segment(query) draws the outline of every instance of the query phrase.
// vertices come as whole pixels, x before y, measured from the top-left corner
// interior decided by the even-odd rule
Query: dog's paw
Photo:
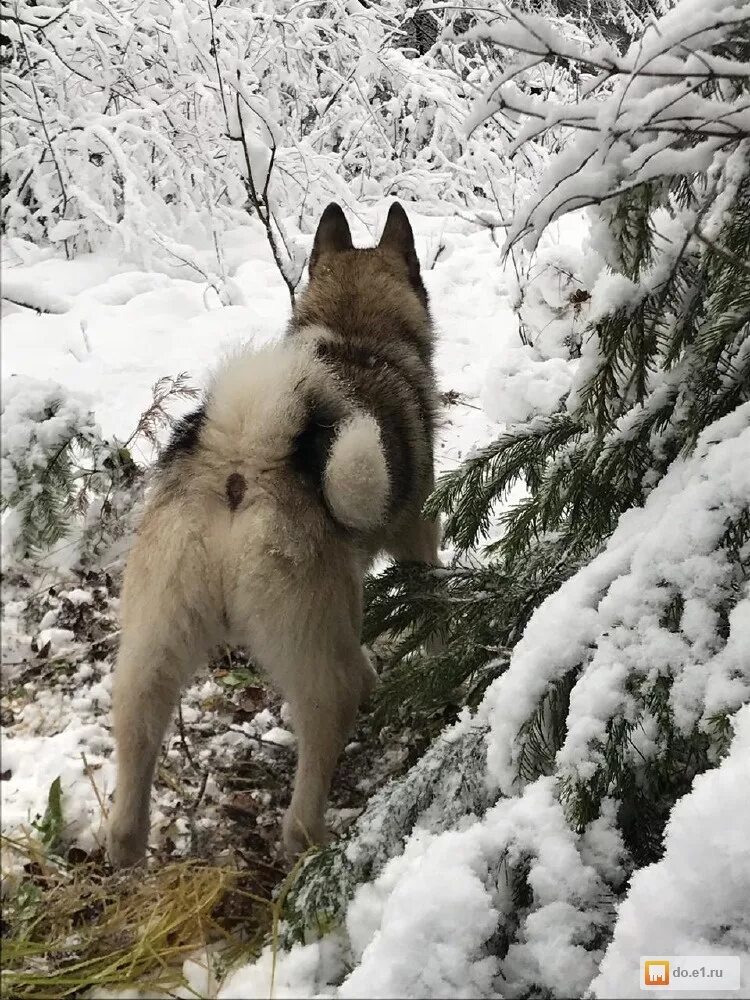
[[[107,833],[107,854],[113,869],[124,869],[131,868],[145,864],[147,837],[131,831],[123,832],[116,825],[111,825]]]
[[[331,837],[323,822],[303,824],[289,809],[285,815],[283,823],[283,844],[285,852],[290,859],[297,858],[313,847],[324,847],[331,841]]]

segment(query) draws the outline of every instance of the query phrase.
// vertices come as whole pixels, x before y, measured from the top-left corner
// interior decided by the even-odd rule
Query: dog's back
[[[148,809],[137,786],[150,770],[177,691],[216,642],[229,639],[245,644],[277,683],[290,703],[300,742],[298,780],[284,831],[288,846],[323,837],[322,812],[334,763],[359,703],[372,686],[372,670],[359,645],[362,576],[368,560],[381,548],[402,559],[437,562],[436,525],[421,518],[421,508],[432,485],[432,447],[435,391],[431,366],[432,331],[409,223],[399,206],[392,207],[379,248],[355,251],[342,210],[330,205],[319,225],[310,265],[310,280],[284,342],[255,353],[246,352],[229,359],[216,374],[203,405],[180,424],[164,454],[125,579],[122,616],[123,640],[116,676],[114,708],[120,768],[111,850],[121,864],[143,851]],[[136,708],[151,699],[143,719]]]
[[[163,456],[158,489],[173,496],[187,490],[225,501],[231,511],[246,509],[272,493],[279,509],[319,525],[327,515],[341,527],[351,529],[354,542],[382,548],[402,520],[416,514],[431,486],[436,387],[431,367],[433,332],[408,221],[399,206],[395,206],[377,249],[354,249],[339,206],[329,206],[321,221],[310,265],[310,283],[302,296],[284,342],[259,352],[244,352],[228,360],[215,377],[202,407],[181,422]],[[386,461],[387,484],[379,479],[378,450]],[[344,474],[347,461],[352,475]]]

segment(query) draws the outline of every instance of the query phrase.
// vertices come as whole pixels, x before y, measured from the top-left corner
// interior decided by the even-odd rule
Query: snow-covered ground
[[[82,255],[69,262],[49,252],[24,246],[25,265],[13,251],[15,240],[5,249],[4,295],[52,311],[41,314],[3,302],[3,377],[21,374],[56,380],[69,390],[87,392],[104,435],[127,438],[151,399],[150,387],[163,375],[187,371],[193,384],[200,387],[222,354],[240,342],[258,346],[282,335],[290,310],[288,293],[276,269],[261,229],[249,226],[231,233],[224,241],[230,303],[223,306],[216,292],[184,267],[181,277],[135,270],[128,262],[101,255]],[[498,250],[487,233],[458,218],[423,217],[411,212],[438,333],[437,364],[443,387],[461,393],[476,407],[488,369],[509,349],[519,347],[516,318],[511,309]],[[443,466],[456,463],[468,446],[486,439],[495,425],[480,410],[462,407],[459,416],[450,410],[438,457]],[[352,217],[353,237],[361,245],[371,244],[383,224],[387,205],[379,211],[362,211],[370,231]]]

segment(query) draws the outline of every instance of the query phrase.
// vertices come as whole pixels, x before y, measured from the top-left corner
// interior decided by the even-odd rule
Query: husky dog
[[[181,689],[220,641],[244,644],[288,700],[298,740],[298,763],[292,799],[284,821],[284,843],[290,854],[325,840],[324,814],[334,767],[353,725],[358,707],[371,691],[376,677],[360,642],[363,575],[376,553],[384,550],[400,560],[437,564],[438,526],[420,515],[422,506],[433,485],[433,437],[437,395],[432,367],[433,333],[410,224],[402,206],[393,203],[378,247],[355,250],[343,210],[331,203],[320,218],[309,266],[310,280],[292,318],[286,338],[274,346],[232,357],[215,375],[202,406],[180,423],[164,453],[125,575],[122,599],[122,637],[114,681],[113,707],[118,767],[115,801],[109,829],[109,855],[116,866],[130,866],[144,859],[149,830],[149,799],[157,755]]]

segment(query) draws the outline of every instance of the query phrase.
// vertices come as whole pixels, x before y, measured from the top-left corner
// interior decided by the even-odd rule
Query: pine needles
[[[564,550],[552,539],[538,545],[520,565],[507,563],[507,570],[497,563],[473,568],[431,569],[414,565],[394,566],[366,583],[367,605],[363,641],[377,643],[388,664],[374,698],[374,720],[380,724],[395,720],[419,725],[425,733],[441,728],[465,705],[476,707],[490,682],[506,668],[511,650],[537,605],[574,571],[578,563],[564,558]],[[425,654],[424,646],[435,651]]]
[[[382,642],[388,660],[376,706],[377,721],[406,720],[431,732],[466,705],[474,708],[493,679],[503,673],[531,615],[569,576],[603,549],[624,513],[642,506],[678,457],[691,455],[703,430],[750,400],[750,167],[747,139],[729,137],[704,171],[690,158],[657,176],[620,178],[597,208],[597,278],[577,301],[568,302],[579,362],[573,390],[556,411],[510,428],[440,480],[425,509],[432,516],[444,516],[445,541],[453,545],[461,565],[433,572],[395,566],[369,585],[365,640]],[[559,786],[571,824],[579,831],[598,816],[605,795],[618,797],[622,834],[637,864],[657,857],[668,811],[696,775],[714,762],[727,720],[717,716],[713,728],[677,726],[670,706],[673,672],[668,662],[651,664],[652,678],[633,673],[628,712],[609,721],[605,738],[588,748],[597,766],[583,778],[566,776]],[[584,662],[550,685],[517,737],[518,776],[525,782],[556,771],[556,755],[565,742],[571,692]],[[725,642],[730,615],[747,583],[748,510],[727,521],[723,548],[733,583],[713,607]],[[712,79],[701,85],[701,101],[707,113],[729,93],[746,94],[746,80],[740,75],[719,89]],[[686,594],[673,585],[665,594],[665,619],[659,626],[679,633]],[[656,745],[647,762],[639,759],[638,734],[646,724]],[[508,508],[507,497],[521,484],[527,494]],[[629,148],[638,149],[651,139],[635,131]],[[442,648],[428,656],[421,650],[438,635]],[[510,246],[525,231],[514,222],[509,235]],[[745,43],[725,56],[748,59]],[[686,147],[701,142],[698,132],[685,136]],[[539,128],[551,130],[542,108]],[[583,127],[574,116],[564,128]],[[492,530],[497,539],[482,548]]]

